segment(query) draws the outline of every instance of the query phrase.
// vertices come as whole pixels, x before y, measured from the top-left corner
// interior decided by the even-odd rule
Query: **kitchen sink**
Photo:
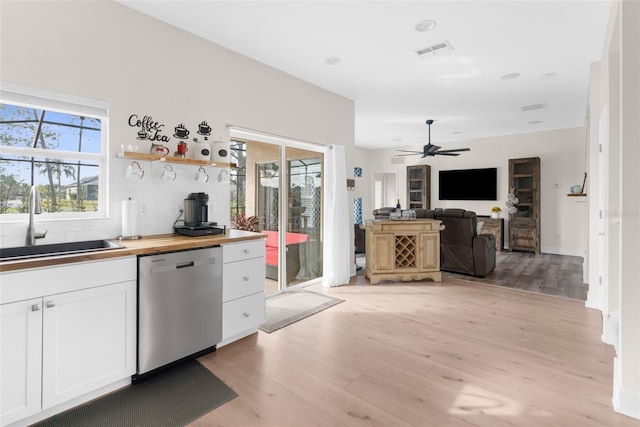
[[[81,253],[123,248],[125,246],[106,240],[92,240],[88,241],[83,241],[63,243],[16,247],[4,248],[0,248],[0,261],[34,258],[39,257],[54,256]]]

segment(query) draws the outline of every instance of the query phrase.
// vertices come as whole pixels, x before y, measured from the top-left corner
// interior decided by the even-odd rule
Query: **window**
[[[245,214],[246,204],[246,143],[241,141],[232,140],[230,146],[230,160],[238,166],[231,169],[230,178],[231,185],[230,188],[231,193],[230,202],[230,216],[231,220],[235,220],[239,214]]]
[[[40,193],[42,212],[53,218],[104,217],[106,210],[106,156],[108,119],[106,104],[102,102],[40,91],[4,84],[0,93],[0,219],[8,222],[29,211],[29,188],[34,185]]]

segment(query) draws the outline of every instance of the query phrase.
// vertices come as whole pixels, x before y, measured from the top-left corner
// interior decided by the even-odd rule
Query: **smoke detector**
[[[420,56],[431,53],[432,54],[438,54],[438,51],[443,52],[449,50],[453,50],[452,46],[448,40],[434,44],[430,46],[425,47],[416,51],[417,55]]]

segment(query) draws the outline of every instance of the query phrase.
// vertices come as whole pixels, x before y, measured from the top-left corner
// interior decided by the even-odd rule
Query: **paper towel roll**
[[[130,199],[122,201],[122,236],[127,237],[136,236],[137,234],[138,203],[134,200]]]

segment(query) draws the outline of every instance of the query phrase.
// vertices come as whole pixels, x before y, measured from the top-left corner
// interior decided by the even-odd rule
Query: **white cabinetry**
[[[89,393],[126,379],[135,373],[136,339],[136,258],[131,257],[118,259],[26,270],[2,274],[2,295],[0,302],[2,358],[1,371],[1,405],[0,424],[5,425],[49,409],[47,416],[66,409],[62,403],[73,401],[77,405]]]
[[[265,322],[265,241],[261,240],[248,241],[223,245],[223,340],[218,347],[227,344],[257,331],[259,325]]]
[[[38,298],[13,303],[0,306],[1,336],[0,346],[1,376],[0,392],[2,396],[0,404],[1,413],[0,418],[2,425],[19,420],[40,411],[41,407],[41,366],[42,344],[42,299]]]

